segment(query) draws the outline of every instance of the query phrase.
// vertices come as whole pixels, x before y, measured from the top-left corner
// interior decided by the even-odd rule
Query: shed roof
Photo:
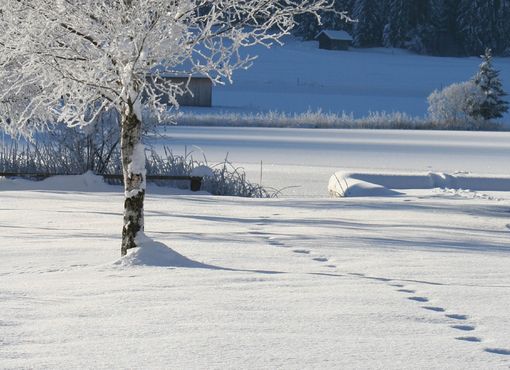
[[[345,31],[333,30],[323,30],[315,37],[317,38],[322,34],[326,35],[329,39],[334,40],[349,41],[353,41],[353,39],[351,35]]]

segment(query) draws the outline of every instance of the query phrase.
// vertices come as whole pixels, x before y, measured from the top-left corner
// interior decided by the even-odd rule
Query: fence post
[[[202,177],[191,177],[190,186],[190,190],[194,192],[199,191],[201,190],[202,182]]]

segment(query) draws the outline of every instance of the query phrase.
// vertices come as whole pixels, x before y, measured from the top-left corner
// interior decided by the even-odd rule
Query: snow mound
[[[328,186],[328,190],[331,195],[337,197],[364,196],[384,196],[402,194],[390,189],[432,189],[439,188],[446,189],[480,191],[510,191],[510,176],[492,176],[477,175],[463,172],[451,174],[430,172],[426,173],[352,173],[339,171],[331,176]]]
[[[50,177],[42,181],[41,184],[46,190],[60,190],[83,191],[112,191],[112,186],[104,182],[103,177],[96,175],[91,171],[89,171],[81,175],[57,176]]]
[[[205,165],[201,165],[196,167],[192,170],[190,175],[193,177],[213,177],[214,175],[214,171],[209,167]]]
[[[378,196],[383,197],[400,195],[401,193],[398,192],[377,184],[355,179],[342,177],[339,178],[334,175],[330,178],[328,189],[331,195],[335,197],[355,197]]]
[[[118,189],[119,188],[105,183],[102,176],[95,175],[91,170],[81,175],[76,175],[54,176],[48,178],[41,181],[36,181],[17,178],[13,179],[2,177],[0,177],[0,190],[48,190],[67,191],[90,192],[110,192]]]
[[[209,268],[209,266],[192,260],[180,254],[162,243],[153,240],[143,234],[142,234],[137,237],[137,242],[140,247],[128,250],[127,255],[114,262],[114,265],[125,267],[138,266],[173,267],[200,268]]]

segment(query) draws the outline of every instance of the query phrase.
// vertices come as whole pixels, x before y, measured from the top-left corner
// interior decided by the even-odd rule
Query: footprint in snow
[[[445,309],[441,307],[429,306],[423,306],[424,309],[437,312],[445,312]]]
[[[428,302],[429,300],[429,299],[425,297],[413,296],[414,297],[409,297],[408,299],[413,301],[422,302]]]
[[[315,261],[320,262],[327,262],[329,259],[325,257],[317,257],[312,259]]]
[[[332,264],[331,265],[327,265],[324,267],[332,268],[336,268],[337,266]]]
[[[393,280],[388,278],[372,277],[367,277],[367,279],[369,279],[385,282],[389,282]]]
[[[296,249],[292,251],[295,253],[300,254],[310,254],[310,251],[305,249]]]
[[[494,354],[505,355],[509,356],[510,354],[510,350],[506,349],[498,348],[487,348],[483,351]]]
[[[280,247],[287,247],[284,243],[277,240],[273,237],[270,237],[266,239],[268,239],[268,243],[273,246]]]
[[[471,325],[454,325],[450,327],[452,328],[463,331],[471,331],[475,330],[475,327]]]
[[[452,319],[461,320],[467,320],[468,318],[468,316],[467,315],[455,314],[446,314],[445,316]]]
[[[463,337],[456,337],[455,339],[462,341],[475,342],[482,342],[482,339],[477,337],[471,336],[465,336]]]
[[[248,234],[255,235],[266,235],[268,234],[262,231],[254,230],[251,231],[249,231]]]
[[[416,291],[415,290],[407,289],[399,289],[396,291],[404,293],[416,293]]]

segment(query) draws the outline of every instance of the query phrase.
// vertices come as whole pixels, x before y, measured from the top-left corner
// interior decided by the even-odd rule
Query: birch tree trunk
[[[122,113],[121,122],[121,151],[125,194],[124,213],[122,236],[121,255],[126,255],[128,249],[137,247],[137,234],[144,231],[144,201],[146,182],[144,145],[141,142],[141,134],[142,124],[134,109],[134,104],[129,101],[126,108]]]

